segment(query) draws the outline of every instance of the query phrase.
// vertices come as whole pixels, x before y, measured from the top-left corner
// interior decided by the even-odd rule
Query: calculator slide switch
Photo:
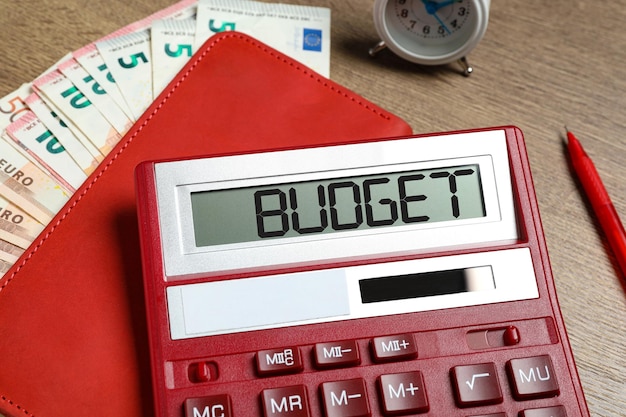
[[[507,327],[488,329],[474,330],[467,333],[466,339],[468,344],[471,349],[476,350],[514,346],[521,342],[521,337],[519,329],[514,326],[509,326]]]
[[[200,362],[189,364],[188,372],[188,376],[190,381],[194,383],[203,383],[207,382],[214,381],[218,378],[218,368],[216,363],[208,361],[204,361]]]

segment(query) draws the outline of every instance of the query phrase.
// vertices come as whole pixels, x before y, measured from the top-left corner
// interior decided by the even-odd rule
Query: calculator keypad
[[[300,384],[271,387],[260,390],[259,399],[262,417],[319,417],[317,409],[325,417],[371,417],[377,411],[385,416],[404,416],[436,412],[428,398],[429,382],[427,376],[433,377],[425,360],[423,370],[407,369],[392,362],[412,361],[418,357],[418,348],[414,334],[401,334],[374,338],[368,341],[370,355],[366,365],[380,367],[380,373],[365,373],[361,378],[335,379],[338,368],[357,367],[364,361],[359,350],[365,350],[365,345],[353,340],[318,343],[309,348],[294,346],[258,351],[255,356],[256,374],[260,377],[280,377],[285,378],[294,373],[304,373],[302,378],[289,377]],[[551,356],[546,354],[520,358],[514,358],[504,361],[462,364],[449,368],[448,389],[450,401],[461,410],[467,410],[466,417],[567,417],[565,407],[548,399],[543,408],[534,400],[529,407],[523,407],[523,401],[554,398],[561,394]],[[184,404],[185,417],[242,417],[233,413],[230,396],[224,394],[187,399]],[[519,411],[513,416],[498,410],[498,405],[504,403],[507,392],[516,401],[520,402]],[[307,382],[307,374],[317,372],[328,372],[328,378],[319,382],[314,386]],[[472,408],[491,407],[492,413],[472,413]],[[310,354],[312,363],[306,365],[305,358]],[[435,391],[441,392],[440,386],[435,386]]]

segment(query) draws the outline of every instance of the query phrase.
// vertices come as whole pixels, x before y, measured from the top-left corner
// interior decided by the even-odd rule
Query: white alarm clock
[[[373,11],[375,27],[382,40],[369,51],[372,56],[386,47],[402,58],[421,65],[440,65],[457,61],[462,65],[465,75],[469,75],[473,70],[466,60],[467,55],[480,41],[487,30],[490,0],[375,0]]]

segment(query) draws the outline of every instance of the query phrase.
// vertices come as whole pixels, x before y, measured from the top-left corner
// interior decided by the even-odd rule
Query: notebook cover
[[[399,118],[254,39],[236,32],[225,32],[209,39],[89,178],[0,282],[0,413],[10,416],[56,417],[93,416],[139,417],[153,415],[152,398],[133,178],[134,166],[145,160],[287,148],[412,134],[410,127]]]

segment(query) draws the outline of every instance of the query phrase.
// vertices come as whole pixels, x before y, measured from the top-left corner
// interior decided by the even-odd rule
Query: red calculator
[[[585,417],[589,415],[558,304],[522,133],[513,126],[284,150],[142,163],[135,171],[156,417],[371,417],[396,416],[495,417]]]

